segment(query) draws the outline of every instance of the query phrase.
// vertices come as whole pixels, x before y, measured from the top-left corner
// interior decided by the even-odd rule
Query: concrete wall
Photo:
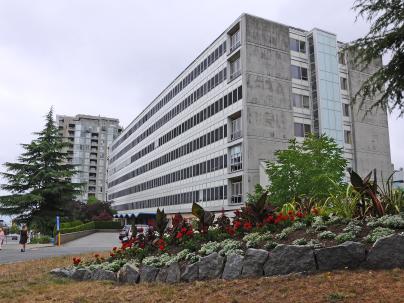
[[[362,177],[375,168],[377,169],[379,178],[387,179],[392,172],[389,137],[388,126],[387,113],[381,109],[374,110],[366,115],[366,111],[375,100],[366,100],[363,107],[360,109],[360,100],[352,107],[352,116],[353,138],[355,158],[355,168]],[[374,64],[363,70],[353,64],[352,60],[349,60],[348,65],[350,93],[351,100],[360,88],[363,82],[374,72],[381,66],[381,59],[375,61]]]
[[[289,27],[252,16],[245,15],[245,67],[243,71],[244,100],[243,117],[245,122],[244,133],[245,176],[244,185],[244,192],[253,191],[256,184],[260,182],[260,163],[264,160],[272,160],[275,150],[287,148],[287,142],[293,135],[293,112],[291,104],[291,87],[290,68],[291,60],[289,48]]]
[[[63,244],[89,235],[98,232],[118,232],[121,230],[119,229],[96,229],[92,230],[88,230],[70,233],[62,234],[60,236],[60,243]]]

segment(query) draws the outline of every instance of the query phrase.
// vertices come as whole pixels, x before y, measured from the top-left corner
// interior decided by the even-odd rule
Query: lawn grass
[[[256,303],[267,302],[308,302],[312,303],[321,302],[404,302],[403,290],[404,286],[404,270],[400,269],[376,271],[363,270],[330,272],[307,276],[293,275],[282,277],[276,277],[227,281],[219,280],[169,285],[158,284],[144,285],[120,285],[110,282],[77,282],[65,279],[52,278],[48,273],[50,269],[71,264],[72,256],[55,258],[0,265],[0,302],[109,302],[186,302],[191,303],[202,302],[223,303],[221,302],[238,303],[252,302]]]

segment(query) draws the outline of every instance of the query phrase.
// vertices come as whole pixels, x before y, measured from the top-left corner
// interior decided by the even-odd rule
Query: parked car
[[[11,240],[16,241],[18,240],[19,236],[18,234],[10,234],[6,236],[9,238],[11,238]]]
[[[132,226],[130,225],[124,225],[122,229],[119,234],[119,240],[123,241],[125,239],[123,238],[127,238],[130,239],[132,235]]]
[[[125,241],[129,240],[132,236],[133,232],[132,229],[132,225],[124,225],[122,229],[119,234],[119,240],[121,241]],[[141,224],[136,224],[137,232],[137,234],[144,233],[146,233],[150,226]]]

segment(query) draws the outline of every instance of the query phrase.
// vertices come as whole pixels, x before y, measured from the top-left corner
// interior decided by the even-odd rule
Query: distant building
[[[56,117],[60,133],[70,145],[66,150],[68,155],[67,162],[76,165],[77,173],[72,179],[72,183],[85,183],[83,194],[77,198],[81,201],[87,201],[88,197],[93,196],[102,201],[106,200],[106,192],[105,188],[106,178],[106,170],[108,146],[121,132],[118,119],[97,116],[81,115],[72,116],[58,115]]]
[[[404,169],[402,168],[401,168],[397,171],[396,171],[393,177],[393,186],[396,188],[402,188],[404,191]]]
[[[387,176],[392,172],[391,165],[387,113],[381,110],[365,116],[363,111],[351,105],[352,98],[365,80],[382,65],[381,57],[365,69],[352,65],[352,56],[343,51],[344,44],[338,41],[336,34],[316,28],[309,31],[244,14],[236,20],[148,105],[110,146],[108,197],[119,214],[126,215],[139,212],[151,212],[163,207],[167,213],[189,213],[193,201],[212,211],[233,210],[242,206],[257,183],[266,184],[265,161],[274,159],[275,151],[287,148],[289,139],[296,138],[301,142],[308,133],[325,134],[333,138],[342,147],[349,166],[363,176],[375,168],[381,176]]]

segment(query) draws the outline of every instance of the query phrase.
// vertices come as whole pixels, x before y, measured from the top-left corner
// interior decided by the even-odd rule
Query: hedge
[[[61,229],[69,228],[78,226],[83,224],[83,222],[79,220],[76,220],[74,221],[61,223],[60,226]]]
[[[61,234],[69,233],[82,231],[96,229],[118,229],[122,228],[120,222],[110,221],[94,221],[90,222],[72,227],[65,228],[61,228],[60,233],[61,231]]]
[[[51,242],[51,238],[48,236],[36,236],[38,237],[34,237],[30,240],[30,244],[47,244]]]

